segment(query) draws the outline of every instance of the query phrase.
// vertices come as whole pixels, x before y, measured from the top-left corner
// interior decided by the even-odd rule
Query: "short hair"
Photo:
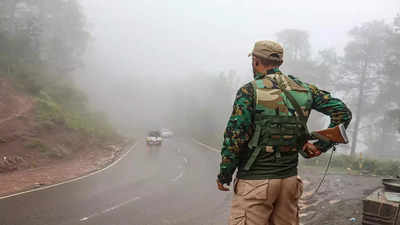
[[[253,56],[257,59],[260,60],[261,64],[265,66],[269,66],[278,67],[282,65],[283,61],[284,60],[280,59],[278,55],[274,53],[275,54],[271,54],[271,58],[270,59],[266,59],[261,57]],[[275,55],[277,56],[274,56]]]

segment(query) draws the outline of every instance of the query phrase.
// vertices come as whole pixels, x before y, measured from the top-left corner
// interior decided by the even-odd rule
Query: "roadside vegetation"
[[[94,111],[90,109],[87,96],[77,88],[70,74],[75,70],[83,66],[81,62],[81,57],[90,39],[90,35],[86,30],[86,22],[77,1],[47,0],[40,1],[6,0],[0,3],[0,76],[12,80],[16,87],[35,99],[35,111],[41,126],[50,129],[60,125],[92,136],[111,137],[115,134],[105,114]]]
[[[334,173],[339,173],[355,175],[387,176],[394,177],[399,176],[400,172],[400,161],[391,159],[380,159],[365,157],[361,154],[357,157],[353,157],[345,154],[337,154],[336,152],[332,159],[330,166],[329,172]],[[318,157],[311,159],[300,159],[300,167],[315,167],[322,171],[326,167],[331,153],[329,152]]]

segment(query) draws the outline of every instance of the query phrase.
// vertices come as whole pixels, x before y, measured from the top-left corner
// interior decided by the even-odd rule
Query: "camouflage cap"
[[[257,41],[254,46],[253,51],[248,55],[250,56],[255,55],[253,56],[260,57],[265,59],[278,60],[282,60],[283,58],[283,50],[282,46],[278,43],[273,41],[265,40],[263,41]]]

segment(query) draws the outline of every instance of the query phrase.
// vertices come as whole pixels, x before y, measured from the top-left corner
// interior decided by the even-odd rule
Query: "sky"
[[[347,32],[353,27],[372,20],[383,20],[390,22],[400,10],[400,0],[347,0],[325,1],[316,0],[302,1],[292,1],[286,0],[276,1],[254,0],[250,1],[234,0],[209,0],[195,1],[175,0],[161,1],[149,0],[145,1],[125,0],[82,0],[83,9],[88,19],[88,28],[93,37],[91,53],[113,65],[117,64],[121,73],[128,73],[132,71],[145,74],[152,70],[161,71],[165,74],[172,75],[182,75],[195,71],[206,71],[216,73],[223,71],[235,70],[242,74],[250,71],[250,62],[247,56],[255,41],[266,39],[274,40],[276,32],[287,28],[300,29],[309,32],[313,52],[326,48],[335,48],[340,53],[348,40]]]

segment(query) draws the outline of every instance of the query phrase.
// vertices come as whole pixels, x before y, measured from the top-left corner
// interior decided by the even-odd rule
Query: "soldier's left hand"
[[[218,189],[221,191],[228,191],[231,190],[223,185],[225,184],[222,184],[218,179],[216,180],[218,187]]]

